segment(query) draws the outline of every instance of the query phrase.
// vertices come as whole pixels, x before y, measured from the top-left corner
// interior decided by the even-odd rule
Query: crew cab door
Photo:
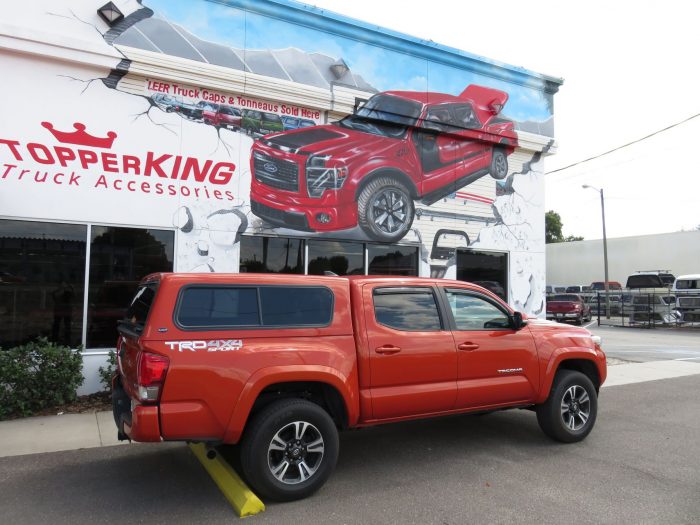
[[[430,107],[425,111],[420,127],[413,131],[412,139],[421,163],[422,173],[421,192],[424,196],[447,186],[453,185],[459,171],[461,163],[459,156],[459,140],[454,134],[454,128],[450,124],[451,116],[448,104],[443,104]]]
[[[363,302],[366,306],[366,328],[370,359],[370,389],[374,420],[443,411],[453,409],[456,397],[457,357],[453,337],[440,313],[435,287],[429,286],[383,286],[379,284],[366,284],[363,289]]]
[[[469,289],[441,287],[441,291],[449,307],[450,320],[458,361],[457,395],[456,408],[472,408],[502,404],[528,403],[534,401],[539,387],[539,371],[537,353],[533,337],[526,326],[518,330],[513,328],[509,312],[491,297]]]

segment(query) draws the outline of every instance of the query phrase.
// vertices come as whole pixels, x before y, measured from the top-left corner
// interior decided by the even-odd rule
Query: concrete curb
[[[700,363],[696,363],[687,361],[680,361],[670,360],[668,361],[655,361],[636,363],[632,363],[609,366],[607,379],[602,387],[608,387],[673,378],[686,376],[700,374]]]

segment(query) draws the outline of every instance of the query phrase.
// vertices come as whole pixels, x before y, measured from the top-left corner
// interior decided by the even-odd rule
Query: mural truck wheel
[[[402,183],[391,177],[386,176],[376,178],[366,185],[361,192],[357,201],[358,209],[358,222],[363,231],[373,240],[384,242],[395,242],[404,237],[411,227],[414,216],[414,203],[409,191]]]
[[[508,171],[508,163],[506,154],[504,150],[499,148],[494,148],[492,156],[492,160],[490,168],[490,172],[491,176],[495,179],[500,180],[504,179],[507,175]]]

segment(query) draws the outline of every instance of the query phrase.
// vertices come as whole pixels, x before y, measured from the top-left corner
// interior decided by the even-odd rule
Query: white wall
[[[700,231],[692,231],[608,239],[609,280],[618,281],[624,285],[628,276],[636,271],[645,270],[669,270],[676,276],[684,274],[700,273]],[[604,277],[603,246],[602,240],[585,241],[550,244],[546,245],[546,283],[560,285],[589,284],[594,281],[602,281]]]

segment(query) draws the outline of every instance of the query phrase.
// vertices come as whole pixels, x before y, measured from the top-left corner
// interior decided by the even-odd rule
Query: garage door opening
[[[459,249],[457,252],[457,279],[473,283],[483,287],[491,291],[500,297],[505,301],[508,301],[508,254],[504,252],[481,251],[469,249]]]

